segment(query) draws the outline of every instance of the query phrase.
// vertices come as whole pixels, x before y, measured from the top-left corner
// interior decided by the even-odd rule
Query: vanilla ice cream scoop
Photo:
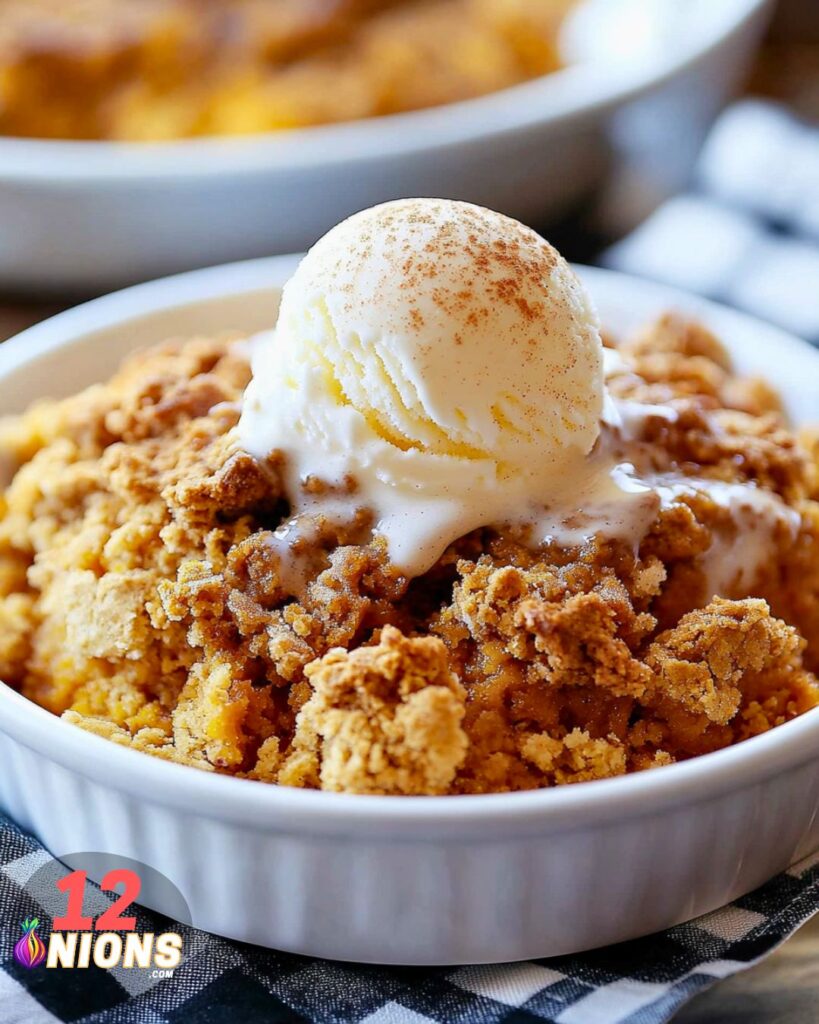
[[[287,490],[296,510],[322,501],[301,487],[308,476],[334,484],[354,480],[349,511],[366,506],[374,512],[375,530],[387,540],[391,560],[409,576],[425,572],[453,540],[477,527],[513,521],[562,492],[591,449],[599,433],[603,399],[602,348],[596,316],[581,285],[563,258],[532,230],[498,213],[460,202],[416,198],[389,203],[361,212],[334,228],[312,248],[284,288],[276,331],[257,342],[239,430],[245,448],[261,459],[277,449],[285,456]],[[333,515],[344,514],[336,494]]]

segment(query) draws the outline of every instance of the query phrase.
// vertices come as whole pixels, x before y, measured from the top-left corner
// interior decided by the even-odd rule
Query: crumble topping
[[[407,639],[394,626],[386,626],[377,645],[349,651],[338,647],[305,668],[305,677],[314,691],[297,716],[292,751],[279,774],[279,781],[292,785],[309,785],[335,791],[390,794],[436,794],[448,792],[467,751],[468,739],[461,726],[465,711],[465,691],[450,668],[445,643],[433,637]]]
[[[235,429],[249,372],[242,340],[231,336],[170,342],[131,358],[111,380],[61,402],[39,402],[24,415],[0,421],[0,450],[16,472],[0,500],[0,677],[36,702],[82,728],[165,759],[267,782],[363,793],[476,793],[531,788],[606,777],[679,761],[745,739],[791,719],[819,703],[819,485],[819,445],[813,432],[791,433],[768,386],[736,377],[719,342],[700,326],[668,316],[620,347],[608,387],[621,400],[659,409],[636,419],[629,444],[641,466],[675,485],[656,502],[639,541],[598,534],[573,546],[558,541],[533,549],[510,531],[479,529],[455,542],[426,574],[410,581],[393,567],[362,519],[292,524],[280,482],[281,459],[258,462],[239,448]],[[734,572],[714,572],[742,544],[746,553]]]

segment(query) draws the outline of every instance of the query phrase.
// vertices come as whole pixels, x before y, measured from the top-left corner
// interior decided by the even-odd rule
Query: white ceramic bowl
[[[636,118],[618,138],[656,134],[657,148],[636,158],[643,163],[671,150],[684,151],[688,167],[708,124],[744,71],[772,0],[676,0],[696,11],[686,32],[672,34],[653,61],[582,62],[549,76],[471,101],[401,115],[242,139],[209,139],[138,145],[0,138],[0,287],[9,288],[96,290],[226,261],[305,249],[342,217],[375,203],[397,197],[431,195],[471,200],[536,224],[544,224],[584,194],[603,170],[611,116],[629,109]]]
[[[400,964],[447,964],[503,961],[561,954],[644,935],[709,911],[752,889],[819,846],[819,710],[733,748],[629,777],[512,795],[419,798],[354,796],[290,789],[210,774],[153,759],[67,725],[0,683],[0,806],[37,835],[56,856],[93,850],[128,856],[158,869],[175,883],[189,902],[195,924],[206,930],[272,947],[333,958]],[[171,334],[236,327],[256,330],[273,322],[279,286],[292,270],[292,259],[280,258],[216,268],[131,289],[62,314],[0,346],[0,409],[17,411],[44,394],[61,395],[104,377],[132,349]],[[793,417],[805,420],[819,411],[819,353],[787,335],[730,311],[610,272],[583,271],[607,325],[626,332],[671,307],[702,317],[726,341],[741,369],[760,371],[785,392]]]

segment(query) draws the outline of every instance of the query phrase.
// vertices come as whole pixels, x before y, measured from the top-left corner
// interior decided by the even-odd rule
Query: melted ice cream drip
[[[777,535],[782,533],[794,542],[800,530],[801,516],[775,493],[760,488],[749,482],[742,483],[690,478],[668,474],[656,477],[652,484],[664,507],[668,507],[686,496],[702,492],[713,502],[730,513],[732,523],[727,529],[715,528],[712,532],[712,544],[699,561],[706,579],[706,599],[716,596],[742,596],[750,592],[761,571],[773,555]]]
[[[678,416],[672,407],[615,398],[606,390],[599,440],[582,473],[574,475],[564,493],[557,493],[548,505],[529,505],[513,518],[492,524],[497,530],[512,531],[534,548],[550,544],[566,548],[579,548],[597,536],[626,543],[636,553],[661,510],[700,493],[731,514],[733,527],[715,528],[711,548],[700,558],[709,596],[748,592],[766,561],[772,556],[774,541],[780,529],[795,539],[801,522],[800,516],[777,495],[749,483],[718,481],[654,469],[644,463],[645,450],[640,441],[650,421],[660,418],[672,424]],[[275,531],[270,542],[280,556],[283,586],[292,594],[302,595],[314,568],[309,551],[314,546],[320,531],[318,521],[341,528],[361,512],[361,494],[336,494],[331,501],[304,496],[297,513]],[[430,502],[422,508],[415,506],[406,511],[414,520],[411,534],[416,541],[422,533],[435,538],[451,512]],[[605,377],[628,371],[628,364],[617,350],[605,349],[604,356]],[[380,522],[371,531],[378,536]]]

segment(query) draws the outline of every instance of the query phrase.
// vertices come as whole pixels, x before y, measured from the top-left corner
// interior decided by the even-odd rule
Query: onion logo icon
[[[14,957],[19,964],[26,968],[31,969],[41,964],[46,956],[46,946],[40,938],[36,930],[39,925],[39,918],[27,919],[21,925],[24,934],[18,941],[14,948]]]

